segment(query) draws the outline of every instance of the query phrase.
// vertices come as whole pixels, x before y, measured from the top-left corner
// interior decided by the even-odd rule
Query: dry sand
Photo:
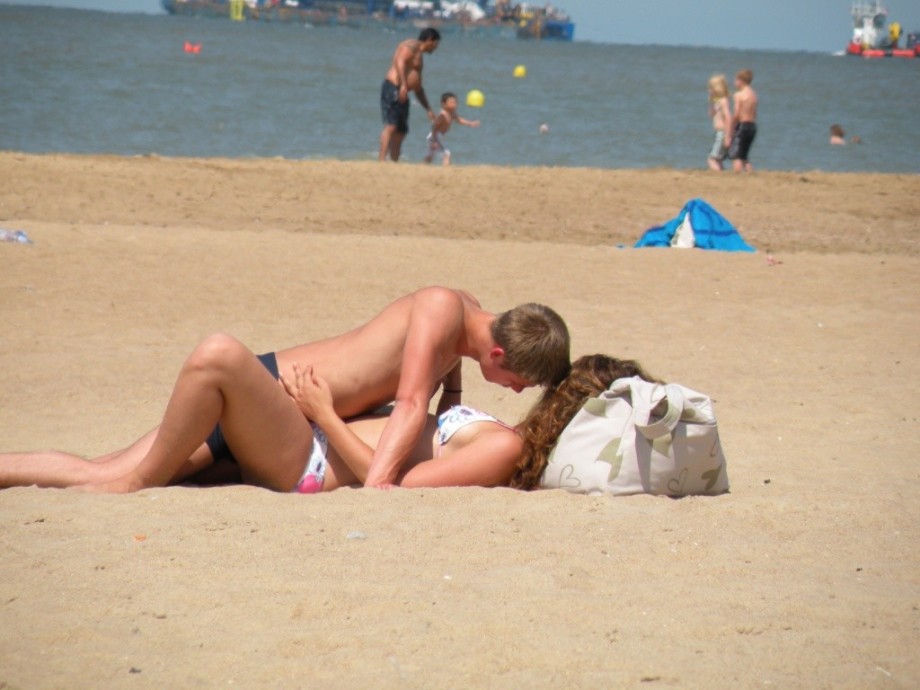
[[[0,155],[0,226],[27,230],[35,245],[0,244],[0,450],[55,447],[93,455],[125,445],[158,422],[182,359],[203,335],[225,330],[260,352],[335,333],[359,323],[400,294],[433,282],[467,288],[495,311],[529,300],[554,305],[571,325],[574,355],[600,351],[638,358],[655,374],[714,396],[733,490],[718,498],[591,498],[558,492],[458,489],[381,492],[349,489],[313,497],[281,495],[250,487],[154,489],[128,496],[97,496],[28,488],[0,490],[0,688],[555,688],[680,687],[908,688],[920,686],[920,473],[916,393],[920,379],[920,180],[917,176],[760,173],[747,177],[670,170],[620,171],[467,167],[450,169],[356,163]],[[619,249],[699,195],[711,202],[761,251],[750,256],[698,251]],[[513,422],[533,400],[483,383],[467,369],[466,399]]]

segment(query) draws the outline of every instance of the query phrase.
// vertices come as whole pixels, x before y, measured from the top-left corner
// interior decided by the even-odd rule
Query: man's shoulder
[[[479,308],[479,304],[476,299],[464,291],[440,286],[430,286],[413,293],[411,310],[413,314],[421,317],[424,321],[440,323],[445,326],[452,323],[456,326],[462,325],[467,308]]]
[[[442,286],[429,286],[418,290],[413,295],[414,306],[425,309],[436,309],[459,310],[463,310],[464,294],[468,294],[458,290]]]

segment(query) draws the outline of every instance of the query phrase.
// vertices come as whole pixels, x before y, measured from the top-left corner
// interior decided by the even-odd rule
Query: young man
[[[426,109],[429,119],[433,120],[435,116],[430,107],[422,85],[423,55],[427,53],[433,53],[439,45],[440,35],[434,28],[426,28],[420,34],[418,40],[410,39],[401,42],[396,48],[388,71],[382,84],[380,97],[382,116],[384,126],[380,136],[379,161],[385,161],[388,154],[395,163],[400,157],[402,143],[408,131],[409,102],[408,97],[409,91],[414,91],[421,105]]]
[[[480,126],[480,122],[476,120],[466,120],[457,113],[457,98],[455,94],[446,91],[441,98],[441,111],[433,121],[431,130],[427,136],[429,151],[425,158],[426,163],[431,163],[435,155],[440,155],[444,166],[450,166],[451,154],[444,144],[443,139],[453,122],[466,126],[475,128]]]
[[[394,408],[382,432],[365,481],[365,486],[390,486],[424,430],[429,400],[440,385],[448,403],[459,404],[462,387],[460,359],[467,356],[477,362],[485,379],[519,392],[530,385],[556,385],[569,371],[569,335],[563,320],[548,307],[528,303],[498,315],[483,310],[477,300],[466,291],[430,286],[397,299],[368,322],[344,334],[257,357],[241,343],[228,335],[213,335],[201,342],[183,364],[160,425],[130,446],[88,462],[79,456],[55,451],[4,455],[0,464],[0,487],[20,485],[25,481],[43,486],[94,485],[97,491],[124,492],[180,481],[222,460],[238,460],[245,482],[285,492],[296,486],[315,448],[312,428],[280,382],[296,380],[295,367],[313,372],[327,382],[335,412],[341,418],[354,417],[394,401]]]
[[[733,97],[733,115],[729,126],[726,131],[726,143],[729,149],[729,156],[732,160],[734,172],[751,172],[752,168],[749,158],[749,152],[757,131],[756,121],[757,117],[758,97],[751,85],[753,78],[752,70],[745,69],[738,72],[735,79],[736,92]]]

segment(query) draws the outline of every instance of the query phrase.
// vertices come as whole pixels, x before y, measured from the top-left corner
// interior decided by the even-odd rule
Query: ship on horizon
[[[575,27],[568,15],[548,4],[513,3],[509,0],[498,0],[491,6],[489,0],[460,0],[452,2],[445,0],[162,0],[163,7],[169,14],[230,19],[238,21],[261,21],[305,24],[315,26],[340,26],[352,28],[383,27],[394,29],[413,29],[430,26],[442,33],[465,33],[540,40],[573,41]]]

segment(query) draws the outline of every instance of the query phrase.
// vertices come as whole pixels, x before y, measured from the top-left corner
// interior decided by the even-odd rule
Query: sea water
[[[376,157],[380,128],[379,87],[396,43],[418,30],[319,28],[304,25],[8,6],[0,6],[0,149],[29,152],[63,152],[169,156],[368,160]],[[752,68],[760,99],[759,130],[750,158],[759,169],[794,170],[920,172],[920,129],[917,125],[920,88],[920,60],[871,60],[814,53],[523,41],[510,38],[446,34],[438,50],[425,58],[424,85],[434,107],[445,90],[459,95],[461,115],[483,121],[477,130],[454,125],[446,139],[455,163],[519,166],[574,166],[612,168],[704,168],[712,136],[707,110],[706,84],[710,75]],[[424,112],[414,103],[404,153],[406,161],[420,161],[426,152]],[[862,139],[863,144],[832,147],[827,143],[832,122]],[[465,94],[473,88],[484,92],[485,104],[480,109],[465,106]],[[199,53],[185,52],[185,41],[201,45]],[[526,66],[526,78],[513,77],[516,65]]]

